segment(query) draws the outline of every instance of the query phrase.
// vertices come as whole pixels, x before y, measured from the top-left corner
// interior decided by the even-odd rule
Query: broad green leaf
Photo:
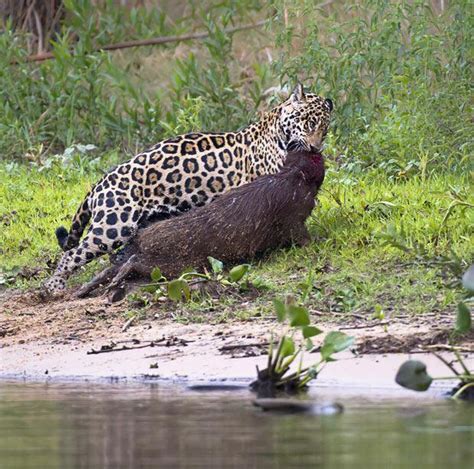
[[[469,291],[473,293],[474,293],[474,264],[470,266],[470,267],[464,274],[462,278],[462,283],[464,288]]]
[[[229,273],[229,277],[232,282],[236,282],[240,281],[249,270],[251,265],[247,264],[243,264],[241,265],[235,266],[235,267],[231,269]]]
[[[222,262],[210,256],[208,256],[208,260],[211,266],[213,272],[217,274],[222,272],[224,266]]]
[[[288,310],[289,315],[290,319],[290,326],[294,327],[298,327],[307,326],[310,324],[310,320],[308,312],[305,307],[293,305],[289,305]]]
[[[305,344],[306,351],[310,351],[314,348],[314,344],[310,338],[307,338]]]
[[[169,282],[168,287],[168,295],[171,300],[176,301],[180,301],[182,297],[182,285],[181,280],[173,280]]]
[[[280,351],[280,357],[284,358],[288,356],[293,355],[295,352],[295,346],[294,342],[290,337],[284,336],[282,339],[282,345]]]
[[[170,281],[168,285],[168,296],[171,300],[175,301],[179,301],[183,299],[183,296],[187,301],[190,297],[190,292],[189,287],[186,281],[181,279],[175,279],[177,280]]]
[[[321,355],[324,360],[326,360],[333,354],[344,350],[352,345],[354,341],[354,337],[349,336],[341,332],[337,331],[330,331],[326,336],[324,340],[323,345],[321,349]]]
[[[155,267],[151,272],[150,276],[152,280],[152,281],[156,282],[160,281],[163,277],[162,273],[159,267]]]
[[[326,360],[327,361],[334,352],[334,350],[332,346],[327,344],[324,344],[321,348],[320,352],[321,354],[322,360]]]
[[[432,382],[432,379],[427,372],[426,365],[422,362],[414,360],[410,360],[403,363],[398,370],[395,380],[400,386],[417,391],[426,391],[430,386]]]
[[[182,288],[182,292],[186,301],[189,301],[191,297],[191,294],[188,282],[184,280],[183,281]]]
[[[273,303],[278,321],[282,323],[285,319],[287,314],[286,306],[281,300],[275,299],[274,298]]]
[[[455,331],[462,333],[470,331],[472,326],[471,312],[467,306],[464,302],[459,302],[457,306],[457,311]]]
[[[323,331],[322,332],[319,328],[312,326],[305,326],[302,328],[303,336],[303,337],[307,339],[308,338],[313,337],[317,335],[322,333]]]
[[[335,352],[339,352],[349,347],[354,341],[354,337],[348,335],[342,332],[336,331],[330,331],[326,336],[323,343],[333,345]]]

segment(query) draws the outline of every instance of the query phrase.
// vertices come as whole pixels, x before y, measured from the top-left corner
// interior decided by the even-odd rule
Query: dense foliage
[[[25,63],[24,38],[7,26],[0,38],[0,47],[5,52],[0,59],[0,152],[4,159],[34,159],[49,152],[61,151],[75,143],[93,144],[99,147],[141,148],[168,135],[196,128],[219,130],[235,129],[244,125],[280,98],[267,91],[271,86],[292,85],[298,78],[315,91],[333,98],[337,109],[329,149],[349,169],[356,171],[368,166],[375,166],[396,177],[424,173],[428,170],[465,167],[472,150],[473,123],[469,99],[471,88],[474,27],[468,1],[455,1],[443,12],[435,11],[429,1],[389,2],[382,0],[363,2],[331,2],[329,7],[317,8],[311,0],[276,1],[269,7],[255,1],[235,2],[228,0],[213,7],[188,8],[185,15],[172,21],[163,10],[119,7],[107,0],[101,9],[95,9],[89,0],[66,0],[68,12],[61,35],[54,37],[54,60],[37,63]],[[187,46],[185,54],[171,54],[176,44],[168,46],[167,87],[157,83],[147,87],[141,71],[154,50],[146,48],[120,53],[96,52],[98,47],[119,41],[188,32],[192,29],[209,31],[209,36],[197,44]],[[224,31],[228,27],[261,19],[269,18],[266,29],[244,34],[244,39]],[[264,50],[259,56],[251,48]]]
[[[390,174],[401,175],[420,172],[435,165],[444,169],[461,167],[473,150],[472,141],[472,110],[469,103],[472,80],[473,23],[472,13],[466,1],[450,2],[452,7],[441,13],[436,13],[428,2],[417,0],[410,2],[388,2],[384,0],[369,0],[355,5],[350,1],[334,12],[314,11],[314,1],[291,2],[291,7],[285,10],[280,7],[277,18],[287,14],[289,24],[295,25],[279,32],[278,39],[283,50],[276,68],[279,78],[292,80],[301,77],[323,93],[334,97],[337,107],[334,129],[335,137],[334,144],[338,152],[343,153],[351,167],[355,165],[378,165]]]

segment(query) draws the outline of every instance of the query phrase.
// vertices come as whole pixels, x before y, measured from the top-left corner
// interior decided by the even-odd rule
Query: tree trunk
[[[65,10],[63,0],[0,0],[0,14],[4,24],[10,19],[15,30],[26,34],[26,43],[30,54],[35,53],[39,54],[50,49],[50,41],[60,29],[60,24],[65,15]]]

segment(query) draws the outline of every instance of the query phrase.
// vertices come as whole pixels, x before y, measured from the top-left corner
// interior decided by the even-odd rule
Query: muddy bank
[[[76,300],[69,297],[45,303],[31,294],[7,292],[2,295],[0,306],[0,378],[23,377],[37,380],[73,378],[104,378],[109,377],[151,379],[186,379],[191,381],[232,379],[245,381],[255,378],[255,366],[264,367],[270,329],[278,331],[275,319],[262,317],[244,321],[231,320],[223,324],[181,324],[172,319],[177,306],[173,303],[160,305],[156,310],[150,309],[143,315],[131,312],[127,301],[109,304],[102,298]],[[398,367],[407,357],[407,353],[416,354],[417,358],[430,347],[441,349],[447,344],[453,318],[440,315],[409,318],[402,317],[381,321],[349,314],[342,318],[335,316],[331,321],[315,314],[314,322],[324,330],[341,330],[356,337],[356,344],[352,350],[340,355],[340,359],[326,368],[320,378],[319,383],[369,387],[395,387],[393,380]],[[472,333],[459,344],[472,365],[474,347]],[[423,356],[433,374],[446,374],[442,364],[431,356]],[[308,353],[307,361],[315,360],[317,355]]]
[[[255,378],[255,366],[265,367],[265,357],[261,355],[238,357],[221,353],[222,342],[211,338],[203,329],[194,327],[193,331],[182,329],[181,333],[190,340],[196,340],[186,346],[152,347],[99,354],[87,354],[93,349],[99,349],[103,342],[95,341],[87,344],[65,345],[49,345],[42,343],[21,344],[0,349],[0,379],[17,378],[35,381],[101,380],[106,379],[129,381],[186,381],[192,383],[218,381],[248,383]],[[338,355],[338,360],[326,368],[314,384],[318,386],[342,387],[356,391],[362,389],[373,392],[379,390],[384,392],[418,394],[398,387],[393,380],[400,364],[408,358],[408,354],[374,354],[357,356],[350,352],[345,352]],[[430,354],[416,354],[416,358],[424,361],[432,375],[446,375],[446,369],[442,363]],[[451,386],[451,382],[438,382],[435,387],[447,390]],[[467,365],[474,366],[473,356],[467,360]],[[306,360],[317,359],[316,355],[308,355]]]

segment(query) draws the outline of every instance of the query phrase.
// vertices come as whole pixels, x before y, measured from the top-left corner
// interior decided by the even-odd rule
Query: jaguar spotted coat
[[[237,132],[213,133],[191,133],[165,140],[117,167],[103,177],[89,192],[75,215],[69,232],[64,228],[59,228],[56,233],[60,245],[65,252],[59,262],[54,274],[44,285],[46,291],[53,292],[63,289],[67,278],[74,270],[99,256],[111,252],[122,245],[133,236],[139,226],[154,218],[185,212],[194,206],[203,206],[223,192],[249,182],[262,175],[275,173],[282,167],[287,150],[300,150],[320,151],[329,126],[332,102],[311,93],[304,93],[302,86],[298,85],[288,99],[264,115],[261,120]],[[82,234],[90,221],[87,233],[81,241]]]

